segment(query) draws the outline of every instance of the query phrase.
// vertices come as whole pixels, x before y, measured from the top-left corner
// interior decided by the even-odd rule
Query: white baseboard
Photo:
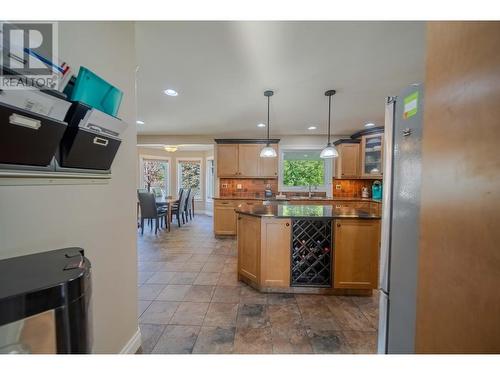
[[[139,328],[138,326],[137,330],[120,352],[120,354],[135,354],[140,347],[141,345],[141,333]]]

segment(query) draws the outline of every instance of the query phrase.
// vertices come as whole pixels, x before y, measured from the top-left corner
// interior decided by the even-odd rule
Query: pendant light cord
[[[328,121],[328,144],[330,144],[330,131],[331,123],[330,125],[331,119],[331,96],[329,96],[329,104]]]
[[[270,128],[269,117],[270,119],[270,96],[267,97],[268,101],[267,116],[267,134],[268,146],[269,146]]]

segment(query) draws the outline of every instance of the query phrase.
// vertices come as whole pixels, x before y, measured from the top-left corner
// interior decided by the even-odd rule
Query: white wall
[[[169,178],[169,195],[176,196],[179,189],[177,181],[178,176],[177,171],[177,161],[183,159],[197,158],[201,159],[201,168],[202,200],[195,200],[195,210],[198,212],[210,211],[212,206],[206,199],[206,158],[213,155],[213,150],[207,151],[185,151],[167,152],[161,149],[138,147],[137,150],[137,164],[138,168],[137,177],[137,187],[140,188],[140,182],[141,178],[140,173],[140,160],[141,156],[147,157],[148,156],[164,158],[169,158],[169,171],[170,169]]]
[[[124,138],[112,167],[112,179],[107,185],[21,186],[0,186],[0,258],[4,258],[70,246],[78,246],[84,248],[87,257],[91,260],[93,269],[93,321],[94,353],[118,353],[137,331],[137,304],[136,215],[136,139],[134,83],[135,62],[134,41],[134,25],[130,22],[66,22],[59,24],[59,55],[77,71],[80,64],[84,65],[124,91],[124,96],[119,116],[131,125],[124,134]]]

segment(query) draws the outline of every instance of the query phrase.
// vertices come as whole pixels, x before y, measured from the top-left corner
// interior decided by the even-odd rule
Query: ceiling
[[[396,94],[407,85],[423,81],[424,59],[424,22],[349,22],[343,21],[309,22],[261,21],[257,22],[191,22],[171,21],[167,22],[136,22],[136,46],[139,69],[137,75],[138,119],[145,121],[145,125],[138,125],[138,134],[189,135],[210,135],[222,137],[265,137],[266,129],[256,127],[259,122],[266,122],[267,108],[263,90],[274,89],[276,94],[271,98],[271,136],[326,134],[328,103],[323,91],[336,88],[337,93],[333,98],[332,135],[348,135],[362,128],[367,121],[383,126],[384,102],[387,96]],[[178,97],[166,96],[163,91],[168,88],[178,91]],[[306,130],[311,125],[318,126],[317,131]]]

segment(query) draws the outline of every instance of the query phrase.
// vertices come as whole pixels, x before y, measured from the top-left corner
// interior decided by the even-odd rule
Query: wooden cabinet
[[[260,158],[260,150],[267,145],[260,145],[259,150],[259,169],[258,171],[259,177],[264,177],[277,178],[278,174],[278,161],[279,157],[273,158]],[[276,150],[278,155],[278,145],[272,143],[271,147]]]
[[[260,278],[260,244],[261,222],[260,218],[247,215],[238,215],[237,223],[238,227],[238,274],[243,276],[258,285]]]
[[[286,288],[290,286],[290,269],[291,223],[291,219],[285,219],[263,218],[261,226],[261,276],[260,285],[263,287],[276,288],[281,287]]]
[[[261,147],[257,144],[239,144],[238,147],[238,175],[246,177],[259,177],[259,167],[260,151]]]
[[[237,220],[235,209],[237,206],[237,201],[228,200],[224,201],[220,200],[215,200],[214,207],[214,235],[236,235],[237,226],[236,223],[236,218]]]
[[[383,173],[383,133],[364,135],[361,138],[361,147],[360,151],[361,161],[361,177],[368,178],[381,178]]]
[[[274,158],[260,158],[260,151],[266,145],[260,144],[217,144],[217,176],[224,178],[277,178],[278,174],[278,157]],[[271,146],[278,152],[278,145],[272,144]]]
[[[238,144],[221,144],[217,146],[217,175],[220,177],[237,177],[239,172],[238,157],[239,153]]]
[[[380,244],[380,220],[344,219],[334,221],[334,239],[335,243],[334,252],[334,288],[361,289],[376,289],[378,285],[379,252]]]
[[[342,143],[337,146],[337,148],[339,155],[335,162],[335,178],[339,179],[346,178],[355,178],[359,177],[360,161],[360,148],[359,143]]]

